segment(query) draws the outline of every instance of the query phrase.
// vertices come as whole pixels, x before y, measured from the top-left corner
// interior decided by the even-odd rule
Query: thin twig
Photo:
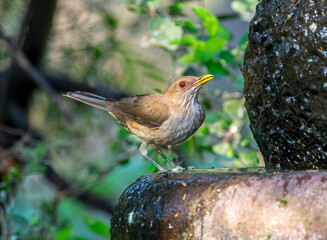
[[[36,145],[38,141],[33,138],[30,132],[27,132],[20,129],[10,127],[0,124],[0,132],[2,132],[9,135],[14,136],[20,137],[20,139],[14,144],[10,147],[1,152],[0,153],[0,158],[4,156],[9,155],[16,158],[17,160],[25,162],[25,160],[23,157],[22,150],[27,144],[28,142],[28,145]]]
[[[17,60],[18,64],[34,81],[40,87],[49,94],[50,98],[52,101],[58,108],[67,121],[72,122],[72,117],[70,113],[64,108],[61,101],[52,87],[47,81],[33,66],[22,51],[21,51],[11,39],[4,35],[2,31],[0,29],[0,38],[4,40],[12,54],[12,56]]]
[[[17,128],[13,128],[5,125],[0,124],[0,133],[1,131],[9,134],[15,136],[19,136],[21,137],[25,135],[26,133],[26,132],[22,130]]]

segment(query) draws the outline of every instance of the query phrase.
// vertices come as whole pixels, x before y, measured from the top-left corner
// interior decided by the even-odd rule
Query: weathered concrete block
[[[290,170],[319,168],[327,168],[327,16],[327,1],[315,0],[305,1],[283,0],[263,0],[257,6],[256,14],[250,24],[249,41],[245,54],[244,65],[244,71],[245,84],[244,88],[245,104],[249,114],[251,129],[265,160],[266,168],[270,170],[286,169]]]
[[[263,173],[231,173],[223,174],[217,170],[207,171],[195,170],[189,173],[161,173],[142,177],[126,189],[115,208],[111,223],[111,229],[112,239],[134,239],[138,240],[161,239],[250,239],[327,239],[327,172]]]

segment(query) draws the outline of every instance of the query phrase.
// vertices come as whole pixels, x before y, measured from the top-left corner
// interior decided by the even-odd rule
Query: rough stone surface
[[[264,157],[267,170],[290,169],[298,169],[327,168],[327,4],[326,0],[263,0],[257,6],[256,13],[250,25],[249,42],[246,50],[243,70],[245,81],[244,93],[246,100],[245,105],[249,114],[253,134]]]
[[[187,173],[163,173],[143,176],[126,189],[115,208],[111,222],[111,239],[159,240],[176,239],[277,239],[327,239],[327,172],[264,173],[231,173],[223,174],[217,170],[209,171],[201,171],[195,170]]]

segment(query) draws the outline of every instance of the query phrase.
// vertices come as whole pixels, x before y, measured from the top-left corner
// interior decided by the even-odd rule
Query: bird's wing
[[[121,124],[125,125],[126,120],[120,119],[120,115],[126,118],[134,121],[145,126],[152,128],[156,128],[161,126],[163,122],[167,120],[169,116],[168,108],[166,104],[163,103],[162,98],[160,94],[153,94],[151,95],[138,95],[133,97],[123,98],[116,100],[109,100],[113,105],[114,107],[110,109],[110,113],[114,115],[121,123]]]

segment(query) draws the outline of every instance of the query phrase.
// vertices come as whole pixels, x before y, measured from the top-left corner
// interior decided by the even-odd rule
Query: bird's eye
[[[183,81],[182,80],[179,84],[180,89],[181,88],[184,88],[186,85],[187,84]]]

